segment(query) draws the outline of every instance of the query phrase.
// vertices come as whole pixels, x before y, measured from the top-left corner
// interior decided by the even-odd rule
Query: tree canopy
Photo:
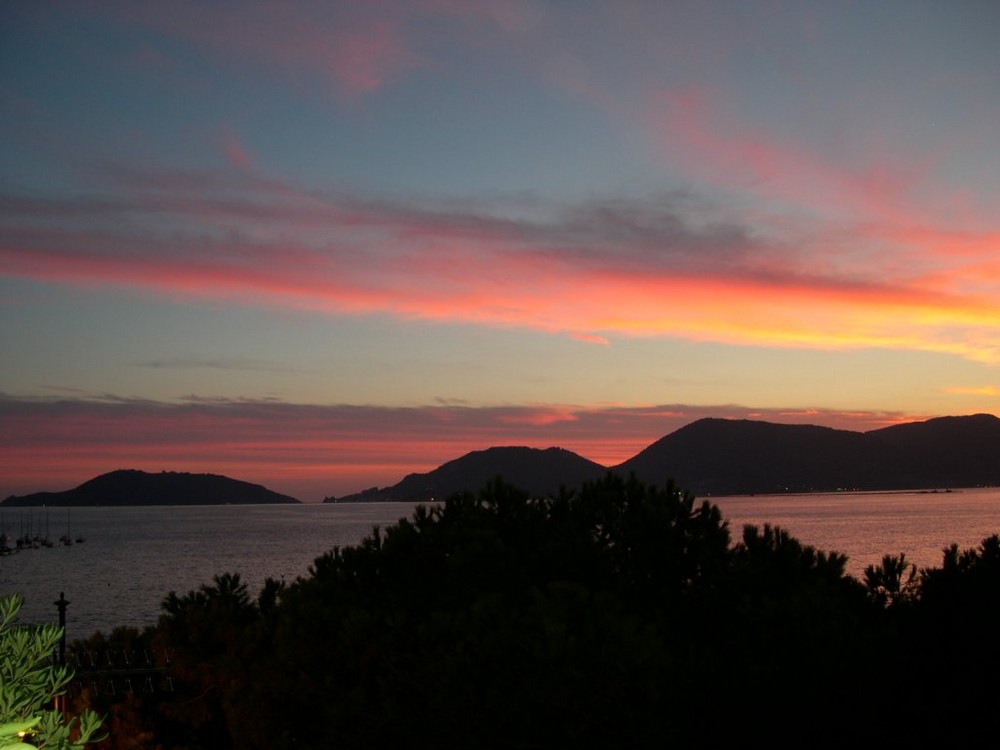
[[[845,574],[846,557],[802,544],[780,528],[749,526],[735,541],[718,509],[671,485],[656,487],[610,474],[575,491],[537,499],[497,478],[477,492],[460,492],[385,529],[375,528],[359,545],[333,549],[314,561],[308,575],[287,586],[270,581],[255,599],[237,574],[223,574],[194,592],[167,595],[160,623],[143,634],[119,632],[111,638],[141,638],[170,652],[176,691],[144,705],[107,707],[120,722],[144,725],[164,748],[237,748],[421,746],[502,748],[608,744],[615,746],[713,746],[764,734],[770,744],[918,743],[982,729],[1000,701],[997,685],[977,678],[979,666],[999,667],[992,630],[1000,597],[1000,544],[994,536],[978,550],[946,552],[944,567],[910,575],[904,559],[888,557],[861,582]]]

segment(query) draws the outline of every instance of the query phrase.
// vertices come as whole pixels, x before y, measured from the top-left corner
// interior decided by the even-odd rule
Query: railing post
[[[60,598],[55,603],[58,609],[59,615],[59,625],[62,631],[59,650],[59,665],[65,665],[66,661],[66,608],[70,602],[65,599],[64,592],[60,592]]]

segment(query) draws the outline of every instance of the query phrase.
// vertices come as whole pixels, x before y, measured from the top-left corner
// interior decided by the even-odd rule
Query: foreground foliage
[[[101,719],[92,712],[83,712],[79,717],[67,719],[51,706],[53,699],[62,695],[73,674],[66,666],[54,664],[53,658],[62,636],[62,630],[56,625],[29,626],[17,624],[17,618],[23,603],[19,596],[1,596],[0,601],[0,749],[37,747],[64,750],[80,750],[100,731]]]
[[[735,544],[717,508],[669,485],[660,489],[610,475],[575,492],[538,500],[498,480],[477,493],[460,493],[383,531],[376,528],[359,546],[334,549],[316,560],[308,576],[287,587],[270,582],[255,600],[237,574],[220,575],[197,591],[167,596],[159,625],[144,632],[118,630],[105,640],[137,642],[170,650],[176,693],[104,705],[118,728],[104,747],[251,748],[415,746],[419,747],[714,746],[761,737],[772,745],[952,744],[988,729],[1000,709],[1000,691],[993,677],[1000,662],[994,631],[1000,600],[1000,543],[995,536],[973,551],[948,550],[942,568],[915,573],[899,558],[888,557],[860,582],[844,574],[846,558],[803,545],[778,527],[747,527]]]

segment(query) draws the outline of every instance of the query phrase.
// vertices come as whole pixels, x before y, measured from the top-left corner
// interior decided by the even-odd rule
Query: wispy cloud
[[[912,223],[859,221],[827,230],[738,215],[679,194],[639,199],[620,196],[568,206],[539,201],[531,219],[506,210],[502,196],[483,203],[375,198],[350,192],[322,193],[251,172],[157,170],[104,165],[99,189],[84,197],[45,198],[14,194],[0,198],[0,272],[67,284],[140,287],[175,298],[209,298],[355,314],[387,313],[405,318],[531,328],[603,343],[617,336],[662,336],[745,344],[793,347],[887,347],[943,352],[986,362],[1000,362],[1000,269],[996,261],[1000,231],[944,229]]]
[[[930,171],[932,160],[926,155],[895,158],[892,153],[880,152],[878,160],[868,160],[853,166],[767,130],[760,129],[724,110],[721,94],[698,86],[687,89],[660,91],[652,97],[648,127],[671,165],[682,167],[702,180],[749,194],[766,197],[794,208],[808,210],[811,217],[871,217],[895,223],[911,219],[903,206],[907,196]]]
[[[379,4],[328,3],[318,2],[276,3],[265,0],[249,0],[237,3],[207,3],[182,0],[166,4],[138,4],[127,2],[100,3],[89,9],[122,23],[142,27],[175,40],[182,40],[240,70],[279,70],[291,81],[318,74],[327,76],[334,84],[336,92],[346,96],[364,95],[380,88],[389,80],[412,66],[421,64],[418,56],[411,50],[404,33],[406,4],[384,8]]]
[[[155,359],[135,362],[133,366],[142,368],[159,369],[198,369],[233,370],[263,372],[294,372],[290,368],[274,361],[233,358],[171,358],[169,359]]]
[[[945,388],[944,391],[951,394],[960,395],[995,397],[1000,396],[1000,387],[989,385],[983,385],[979,386],[954,386]]]
[[[232,128],[227,127],[222,130],[220,137],[220,143],[227,162],[234,168],[241,172],[247,173],[253,171],[253,160],[243,143],[241,139]]]

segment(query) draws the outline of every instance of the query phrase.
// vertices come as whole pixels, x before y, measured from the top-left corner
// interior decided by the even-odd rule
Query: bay
[[[0,557],[0,593],[18,592],[25,598],[21,622],[57,621],[55,602],[62,592],[70,603],[66,613],[67,638],[80,638],[121,625],[140,627],[157,622],[162,600],[172,590],[181,595],[212,581],[214,574],[239,573],[255,596],[268,577],[289,582],[306,575],[313,560],[336,546],[355,545],[371,532],[373,524],[385,527],[411,515],[416,503],[387,503],[383,504],[117,507],[47,508],[50,538],[58,539],[69,525],[71,539],[81,537],[84,542],[25,551]],[[18,534],[21,512],[6,509],[4,519],[8,532]],[[46,509],[32,509],[34,527],[44,528]]]
[[[413,513],[414,503],[361,504],[31,509],[30,521],[35,530],[47,528],[53,541],[67,531],[83,543],[24,551],[0,558],[0,592],[24,595],[23,622],[57,621],[55,602],[63,592],[70,604],[67,610],[67,637],[84,638],[96,630],[107,632],[119,625],[139,627],[156,623],[163,599],[170,590],[184,595],[224,572],[239,573],[256,596],[267,577],[288,582],[307,575],[312,561],[335,546],[357,545],[376,524],[384,528]],[[860,578],[866,565],[879,562],[884,554],[903,553],[920,567],[940,566],[944,547],[956,542],[962,549],[976,546],[987,536],[1000,532],[1000,488],[933,493],[853,493],[707,498],[721,509],[735,542],[746,524],[781,526],[805,544],[848,555],[848,573]],[[5,509],[3,523],[7,532],[17,535],[27,520],[28,509]]]
[[[1000,532],[1000,488],[972,488],[945,492],[867,492],[710,498],[720,509],[729,525],[734,542],[741,538],[743,526],[749,524],[760,526],[766,523],[786,529],[801,542],[825,551],[835,551],[848,556],[847,572],[860,580],[867,565],[880,563],[884,555],[904,553],[908,561],[921,568],[941,566],[944,549],[954,543],[962,549],[977,547],[984,538]]]

